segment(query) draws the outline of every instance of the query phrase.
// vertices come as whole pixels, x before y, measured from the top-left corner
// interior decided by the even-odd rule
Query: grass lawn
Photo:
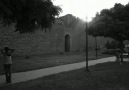
[[[85,52],[81,52],[83,53],[69,53],[61,55],[45,55],[33,56],[29,57],[31,58],[25,59],[25,57],[14,57],[13,60],[13,65],[12,67],[13,73],[16,72],[26,71],[31,70],[37,69],[50,67],[55,66],[66,64],[72,63],[85,61]],[[90,52],[89,53],[89,60],[91,60],[96,59],[95,55],[95,51],[93,52],[94,51]],[[2,65],[2,61],[0,58],[0,74],[4,74],[3,63]],[[104,54],[98,53],[98,58],[101,58],[109,56],[110,55],[106,55]]]
[[[12,85],[1,87],[0,86],[0,90],[129,90],[129,62],[127,62],[122,65],[119,64],[115,62],[107,62],[109,63],[98,64],[94,66],[90,66],[89,69],[92,71],[89,73],[85,71],[85,68],[84,68],[67,72],[65,72],[58,74],[52,75],[45,77],[40,78],[38,79],[25,82]]]

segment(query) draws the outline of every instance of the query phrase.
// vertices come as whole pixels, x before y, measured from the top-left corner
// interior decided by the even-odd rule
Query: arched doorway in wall
[[[70,37],[67,33],[65,36],[65,52],[70,52]]]

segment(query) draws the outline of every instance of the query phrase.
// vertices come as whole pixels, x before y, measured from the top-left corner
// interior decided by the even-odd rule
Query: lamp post
[[[86,35],[86,71],[88,71],[89,73],[88,64],[88,25],[87,20],[88,18],[86,16],[86,31],[85,29]]]

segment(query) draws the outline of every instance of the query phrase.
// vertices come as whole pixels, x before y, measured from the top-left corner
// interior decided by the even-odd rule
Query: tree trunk
[[[121,63],[123,63],[123,49],[124,49],[123,45],[123,41],[121,41],[121,53],[120,57],[121,59]]]
[[[97,55],[98,57],[97,52],[97,37],[95,37],[95,44],[96,48],[95,46],[96,55],[96,59],[97,59]]]

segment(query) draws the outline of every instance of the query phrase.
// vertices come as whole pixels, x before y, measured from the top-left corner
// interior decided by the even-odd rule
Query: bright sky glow
[[[84,20],[86,20],[86,15],[88,18],[88,20],[89,22],[92,18],[93,17],[95,16],[97,12],[99,12],[103,9],[107,8],[108,9],[114,6],[115,3],[120,3],[125,5],[126,4],[129,2],[128,0],[53,0],[54,5],[56,5],[61,6],[61,7],[63,11],[60,15],[61,16],[68,14],[71,14]]]

